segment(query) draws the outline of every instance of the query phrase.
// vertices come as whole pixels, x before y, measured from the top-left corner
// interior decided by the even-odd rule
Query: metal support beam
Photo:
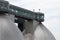
[[[36,28],[36,26],[37,26],[39,22],[38,22],[34,20],[26,20],[24,24],[25,29],[23,33],[24,35],[25,40],[34,40],[34,36],[33,38],[34,35],[34,32]]]
[[[27,34],[28,33],[33,33],[35,29],[39,22],[38,22],[34,20],[26,20],[24,24],[24,26]]]
[[[20,7],[19,7],[9,4],[9,2],[5,1],[4,2],[0,1],[0,10],[1,12],[5,12],[6,14],[6,12],[12,14],[13,14],[21,18],[27,19],[36,20],[42,22],[44,21],[44,14],[43,13],[33,12],[29,10],[24,9]]]

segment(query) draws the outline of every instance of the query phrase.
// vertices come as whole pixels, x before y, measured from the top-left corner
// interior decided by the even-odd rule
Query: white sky
[[[45,15],[45,21],[43,23],[53,34],[55,36],[56,40],[60,40],[60,0],[7,0],[12,4],[13,4],[17,6],[19,6],[23,8],[31,10],[35,9],[35,11],[38,11],[38,9],[41,9],[41,13],[42,11]]]

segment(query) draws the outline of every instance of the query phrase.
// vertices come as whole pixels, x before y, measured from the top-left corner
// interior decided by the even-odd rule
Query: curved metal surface
[[[0,15],[0,40],[24,40],[23,37],[23,36],[19,29],[18,28],[8,17],[4,15]]]
[[[26,21],[25,26],[25,31],[23,32],[24,34],[24,39],[27,40],[56,40],[52,33],[41,23],[39,23],[35,21]]]
[[[57,40],[55,38],[49,30],[41,23],[37,26],[37,27],[34,33],[34,40]]]

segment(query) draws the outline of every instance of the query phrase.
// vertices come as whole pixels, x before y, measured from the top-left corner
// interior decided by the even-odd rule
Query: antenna
[[[33,9],[33,12],[35,12],[35,9]]]
[[[40,8],[39,11],[40,13]]]

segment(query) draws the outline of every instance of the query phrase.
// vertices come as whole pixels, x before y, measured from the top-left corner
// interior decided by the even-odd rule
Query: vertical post
[[[34,20],[26,20],[24,24],[24,26],[27,34],[28,33],[33,33],[34,31],[34,30],[39,22],[38,22]]]
[[[34,40],[34,39],[33,35],[37,25],[38,25],[39,22],[38,22],[34,20],[26,20],[24,24],[25,29],[24,36],[25,40]]]

